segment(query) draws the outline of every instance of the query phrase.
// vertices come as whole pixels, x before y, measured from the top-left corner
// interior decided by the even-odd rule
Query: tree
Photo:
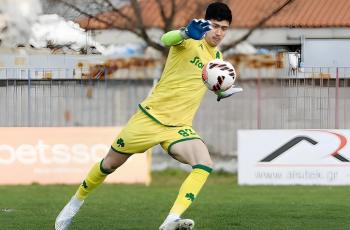
[[[149,46],[159,51],[165,56],[169,50],[158,41],[151,40],[148,30],[152,25],[145,23],[145,19],[143,16],[145,10],[147,10],[147,4],[155,3],[158,12],[154,12],[160,15],[161,21],[157,26],[164,32],[168,31],[174,28],[179,20],[184,20],[184,16],[188,20],[191,18],[201,17],[204,11],[206,6],[210,1],[204,0],[127,0],[128,3],[120,7],[110,0],[90,0],[89,4],[85,3],[79,4],[66,0],[55,0],[67,6],[86,18],[91,22],[98,22],[106,28],[128,31],[133,33],[139,37]],[[256,25],[249,29],[245,35],[235,41],[222,47],[222,51],[224,52],[234,47],[241,42],[246,40],[255,30],[261,27],[271,18],[276,15],[295,0],[286,0],[283,4],[279,5],[256,23]],[[184,11],[189,13],[184,15]]]

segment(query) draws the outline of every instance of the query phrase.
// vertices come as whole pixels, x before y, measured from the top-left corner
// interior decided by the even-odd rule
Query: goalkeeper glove
[[[232,96],[232,95],[243,91],[243,89],[241,87],[233,85],[233,86],[228,89],[224,91],[216,92],[217,97],[217,101],[219,101],[224,98],[226,98]]]
[[[211,22],[207,20],[203,19],[193,19],[181,32],[182,37],[185,39],[191,38],[197,40],[201,40],[208,31],[212,29]]]

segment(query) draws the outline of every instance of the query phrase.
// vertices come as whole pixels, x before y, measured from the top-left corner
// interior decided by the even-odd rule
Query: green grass
[[[314,229],[337,230],[350,229],[350,188],[343,186],[335,187],[311,186],[237,186],[236,176],[225,174],[214,173],[210,177],[206,185],[192,207],[185,213],[185,217],[193,218],[196,222],[196,229],[203,230],[244,229],[261,230],[288,229]],[[171,206],[180,185],[187,174],[179,171],[168,171],[153,174],[153,181],[150,187],[139,185],[103,185],[89,197],[83,207],[74,220],[71,229],[99,229],[126,229],[139,230],[157,229]],[[53,229],[54,219],[60,210],[76,190],[77,186],[58,185],[50,186],[30,185],[32,186],[0,186],[0,229],[10,230],[15,229],[21,230],[28,229]]]

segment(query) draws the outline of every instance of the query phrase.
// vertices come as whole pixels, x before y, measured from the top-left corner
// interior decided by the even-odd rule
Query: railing
[[[280,75],[266,75],[274,71],[265,69],[249,70],[256,75],[245,75],[243,70],[237,83],[243,87],[243,92],[230,98],[217,102],[215,96],[209,91],[205,97],[194,122],[194,127],[207,143],[212,153],[222,155],[234,155],[237,148],[236,143],[236,130],[241,129],[333,129],[337,128],[342,129],[350,128],[350,81],[349,76],[350,68],[321,68],[306,68],[301,72],[291,73],[289,69],[273,70]],[[137,105],[146,97],[157,80],[152,78],[140,79],[111,79],[106,75],[102,78],[94,79],[90,78],[84,79],[62,78],[32,79],[34,69],[0,69],[0,127],[33,126],[120,126],[125,125],[129,118],[137,109]],[[56,69],[57,73],[67,73],[63,76],[71,76],[75,70],[69,69]],[[47,70],[43,70],[44,76]]]

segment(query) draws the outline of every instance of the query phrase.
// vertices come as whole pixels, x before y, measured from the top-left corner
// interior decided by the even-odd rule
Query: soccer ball
[[[228,89],[234,84],[236,77],[236,73],[234,67],[229,62],[219,59],[215,59],[205,64],[202,70],[202,80],[209,90],[216,92],[224,91]]]

